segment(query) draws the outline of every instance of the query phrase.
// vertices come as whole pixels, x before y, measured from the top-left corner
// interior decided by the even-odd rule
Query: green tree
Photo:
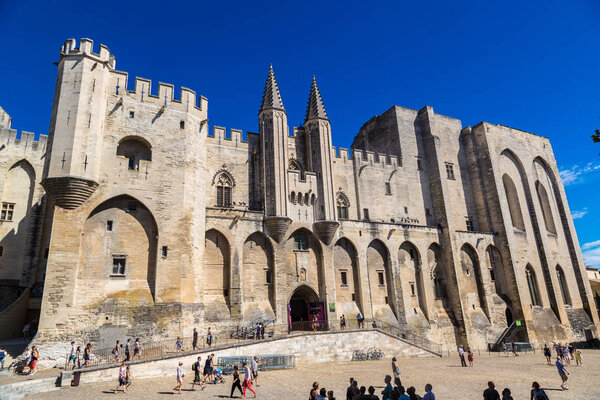
[[[596,129],[594,134],[591,136],[592,140],[596,143],[600,142],[600,130]]]

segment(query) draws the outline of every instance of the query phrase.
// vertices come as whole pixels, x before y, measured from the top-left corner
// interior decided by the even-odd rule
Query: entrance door
[[[295,290],[290,299],[288,306],[289,330],[313,330],[315,324],[319,330],[325,325],[326,316],[323,303],[318,301],[318,297],[314,290],[306,285],[302,285]]]

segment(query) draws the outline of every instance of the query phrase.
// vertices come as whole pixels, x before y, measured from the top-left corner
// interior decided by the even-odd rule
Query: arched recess
[[[255,232],[248,237],[244,243],[243,252],[243,266],[241,280],[243,291],[243,295],[242,312],[245,319],[253,320],[260,317],[264,317],[270,319],[274,318],[275,300],[275,277],[273,263],[273,248],[268,238],[263,234],[259,232]]]
[[[312,330],[312,315],[316,316],[320,326],[325,326],[324,322],[326,321],[326,312],[323,303],[319,302],[319,297],[312,287],[306,284],[302,284],[295,288],[288,300],[289,309],[288,320],[288,326],[290,330]]]
[[[513,227],[525,232],[525,227],[522,210],[519,199],[517,190],[515,185],[512,179],[507,175],[509,174],[504,174],[502,178],[505,191],[509,208],[511,219]]]
[[[479,258],[474,248],[468,244],[464,244],[461,249],[461,263],[463,274],[464,290],[470,298],[469,294],[474,294],[477,300],[471,299],[469,298],[469,305],[474,308],[477,306],[481,308],[484,313],[489,317],[489,311],[487,307],[487,303]]]
[[[336,196],[336,204],[338,220],[345,220],[349,219],[349,207],[350,203],[348,198],[344,193],[340,192],[338,192]]]
[[[589,317],[592,318],[592,311],[595,306],[594,300],[586,295],[586,282],[588,278],[585,272],[584,266],[581,266],[577,254],[579,250],[575,244],[571,229],[575,230],[570,218],[567,216],[566,205],[566,198],[564,202],[557,177],[546,160],[538,156],[534,160],[534,166],[539,166],[539,170],[544,171],[546,176],[542,181],[546,180],[547,185],[551,187],[550,194],[553,194],[553,199],[558,209],[559,219],[555,224],[559,225],[557,229],[562,229],[568,249],[574,275],[578,290],[572,292],[569,300],[573,301],[573,297],[580,296],[585,310]],[[548,198],[552,201],[552,195]]]
[[[428,318],[424,288],[424,278],[421,266],[421,260],[420,255],[416,247],[410,242],[406,241],[399,247],[398,256],[400,271],[400,280],[403,285],[403,291],[405,293],[405,307],[411,311],[421,311]],[[411,314],[410,311],[407,316]]]
[[[322,256],[323,252],[319,241],[313,233],[305,228],[300,228],[292,233],[288,238],[285,245],[285,257],[287,293],[291,293],[300,285],[307,285],[317,289],[319,298],[324,298],[325,292],[323,265]]]
[[[100,282],[107,282],[105,296],[117,292],[126,293],[128,298],[136,297],[137,301],[150,302],[155,301],[155,290],[157,274],[157,264],[158,228],[152,213],[143,203],[128,195],[121,195],[105,201],[95,208],[84,223],[78,271],[78,284],[83,300],[90,299],[85,295],[89,287],[98,288]]]
[[[507,282],[501,255],[499,250],[495,246],[490,244],[486,250],[486,259],[488,268],[490,273],[490,277],[494,285],[496,293],[500,296],[506,301],[508,300],[508,289]]]
[[[356,315],[358,312],[362,312],[361,305],[360,276],[358,266],[358,254],[356,249],[352,242],[346,238],[340,238],[335,244],[333,253],[334,257],[334,264],[336,287],[336,302],[339,309],[338,314]]]
[[[547,192],[542,183],[538,180],[535,184],[538,198],[542,212],[542,214],[547,232],[551,233],[556,234],[556,229],[553,216],[552,209],[549,198]]]
[[[0,258],[0,279],[20,280],[23,272],[30,264],[29,233],[30,229],[35,185],[35,170],[27,160],[20,160],[11,166],[7,172],[2,191],[0,218],[3,221],[0,226],[1,237],[0,244],[4,250]]]
[[[427,256],[430,275],[433,282],[434,294],[436,300],[440,300],[442,301],[441,305],[447,306],[448,296],[448,287],[447,289],[448,282],[440,248],[437,243],[433,243],[428,247]],[[438,302],[436,302],[436,306],[438,306]]]
[[[210,321],[218,320],[219,316],[230,312],[231,252],[229,242],[223,234],[215,229],[211,229],[205,233],[204,277],[203,281],[205,285],[205,318]]]
[[[565,275],[563,270],[561,266],[557,264],[556,268],[556,272],[560,290],[562,296],[563,302],[566,306],[571,304],[571,300]]]
[[[528,287],[530,297],[531,305],[536,306],[540,306],[542,305],[540,293],[538,284],[535,272],[533,268],[530,264],[527,264],[525,271],[525,275]]]
[[[128,159],[128,169],[136,171],[140,169],[140,161],[146,161],[150,162],[152,159],[152,148],[149,142],[144,138],[137,136],[127,136],[119,141],[116,154]]]
[[[380,240],[376,239],[369,244],[367,251],[367,266],[370,289],[370,298],[373,310],[374,317],[377,319],[382,319],[390,323],[397,323],[396,311],[394,307],[394,293],[393,280],[388,249]]]

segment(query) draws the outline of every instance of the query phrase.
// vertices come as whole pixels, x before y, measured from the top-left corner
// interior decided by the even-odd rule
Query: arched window
[[[223,171],[218,177],[216,181],[217,193],[217,207],[232,207],[232,194],[233,180],[229,174]]]
[[[292,191],[290,195],[290,201],[292,204],[296,204],[296,195],[294,191]]]
[[[568,306],[571,302],[570,301],[570,297],[568,291],[568,287],[567,287],[565,278],[564,273],[562,269],[558,264],[556,267],[556,271],[559,284],[564,304]]]
[[[298,201],[299,205],[303,205],[304,197],[302,193],[300,192],[298,192]]]
[[[529,291],[532,306],[538,306],[540,305],[537,287],[536,279],[535,274],[531,266],[527,265],[525,272]]]
[[[301,171],[301,169],[299,163],[293,158],[289,160],[288,169],[290,170]]]
[[[342,193],[338,193],[337,196],[336,200],[337,208],[338,219],[341,220],[347,220],[348,218],[349,199]]]
[[[552,210],[547,192],[542,184],[537,180],[535,185],[543,216],[545,224],[546,230],[551,233],[556,233],[556,228],[553,219],[552,214]]]
[[[141,160],[147,161],[151,161],[152,152],[150,144],[144,139],[140,137],[130,137],[123,138],[119,143],[117,149],[117,155],[128,159],[128,170],[137,171],[139,170]]]
[[[518,229],[524,231],[525,227],[522,213],[517,190],[515,185],[511,178],[505,173],[502,178],[505,191],[510,212],[512,223],[513,226]]]

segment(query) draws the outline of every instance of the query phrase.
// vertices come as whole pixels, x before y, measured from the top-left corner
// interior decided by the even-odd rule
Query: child
[[[33,346],[32,349],[31,355],[30,370],[29,375],[34,375],[36,372],[36,366],[39,358],[39,354],[36,346]]]
[[[119,369],[118,382],[118,386],[115,388],[114,393],[117,394],[118,389],[122,387],[123,387],[123,391],[126,392],[126,365],[125,361],[123,361]]]
[[[500,400],[513,400],[513,396],[512,398],[510,389],[506,388],[502,391],[502,399]]]
[[[472,368],[473,366],[473,360],[474,360],[472,351],[469,348],[468,353],[468,358],[469,364]]]
[[[177,337],[176,348],[177,346],[177,351],[180,352],[182,351],[182,342],[180,338],[181,337]]]
[[[179,362],[177,369],[176,376],[177,374],[177,386],[171,390],[173,390],[173,391],[177,390],[179,395],[183,393],[181,391],[184,380],[183,365],[183,363],[182,362]]]
[[[132,383],[132,376],[131,372],[130,367],[131,366],[127,365],[126,370],[125,382],[126,384],[124,392],[126,393],[128,389]]]
[[[583,366],[582,359],[582,355],[580,350],[579,349],[575,349],[574,353],[576,362],[576,366]]]
[[[138,356],[138,359],[141,358],[141,350],[140,339],[138,338],[137,337],[134,343],[134,357]]]
[[[31,360],[31,351],[28,345],[26,348],[25,354],[25,358],[22,371],[23,373],[25,372],[24,369],[26,367],[30,368],[29,373],[31,370],[30,364]]]

